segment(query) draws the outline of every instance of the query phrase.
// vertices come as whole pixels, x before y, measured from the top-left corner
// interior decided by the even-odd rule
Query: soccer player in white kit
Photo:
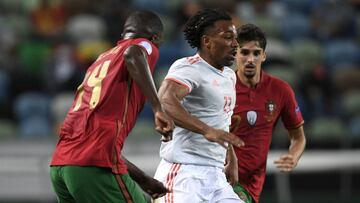
[[[159,91],[159,95],[165,111],[173,118],[176,125],[173,134],[173,140],[161,143],[160,154],[162,159],[156,171],[155,178],[163,182],[171,192],[154,202],[171,203],[225,203],[242,202],[234,192],[226,178],[224,166],[228,148],[229,166],[225,169],[233,170],[237,165],[232,146],[241,147],[244,143],[228,131],[236,98],[235,87],[236,77],[234,71],[228,67],[234,62],[238,45],[236,39],[236,31],[229,15],[221,9],[204,9],[189,19],[185,26],[184,32],[186,39],[192,47],[196,47],[198,51],[196,55],[180,59],[173,63]]]

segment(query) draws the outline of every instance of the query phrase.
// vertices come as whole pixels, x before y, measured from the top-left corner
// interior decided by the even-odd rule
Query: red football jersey
[[[294,92],[288,84],[281,80],[262,72],[260,81],[255,88],[250,88],[244,85],[237,76],[236,93],[236,103],[232,120],[231,131],[245,142],[245,146],[240,148],[234,148],[238,158],[239,180],[240,184],[248,191],[256,202],[258,202],[265,178],[267,156],[271,142],[273,130],[276,125],[278,119],[280,116],[285,127],[289,129],[298,127],[303,124],[303,119],[295,98]]]
[[[88,69],[83,82],[78,88],[72,105],[64,121],[60,130],[60,137],[54,153],[51,165],[69,165],[92,166],[107,167],[111,168],[114,173],[121,174],[127,173],[127,168],[124,162],[121,158],[121,152],[125,139],[135,124],[137,116],[144,106],[145,101],[145,97],[139,88],[131,78],[126,67],[123,55],[125,50],[131,45],[137,45],[142,48],[147,54],[147,58],[152,74],[154,71],[156,62],[159,55],[158,49],[147,39],[140,38],[119,41],[115,47],[101,54],[95,62]]]

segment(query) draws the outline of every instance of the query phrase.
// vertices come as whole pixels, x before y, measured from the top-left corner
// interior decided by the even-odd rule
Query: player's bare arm
[[[144,51],[138,46],[134,45],[127,48],[124,53],[126,66],[128,71],[132,78],[139,87],[150,102],[154,113],[155,119],[155,124],[156,130],[167,138],[171,137],[172,132],[174,127],[173,122],[164,112],[158,97],[157,96],[157,92]]]
[[[288,154],[282,155],[279,159],[274,162],[279,170],[285,172],[289,172],[293,170],[296,167],[299,160],[305,148],[306,142],[305,134],[304,131],[303,126],[300,126],[300,127],[293,129],[288,130],[290,141],[289,151]]]
[[[237,183],[239,178],[238,175],[238,160],[232,145],[229,145],[228,149],[227,147],[226,161],[225,168],[225,172],[228,182],[233,186]]]
[[[123,155],[122,158],[125,162],[128,168],[128,170],[129,174],[134,181],[138,183],[141,188],[150,195],[153,199],[158,198],[163,196],[168,192],[169,192],[162,183],[146,174],[136,166],[125,158]]]
[[[159,96],[164,109],[169,115],[173,118],[176,125],[189,130],[196,133],[202,134],[207,139],[212,142],[216,142],[225,147],[226,147],[227,143],[230,143],[238,147],[242,146],[243,142],[233,134],[228,132],[210,127],[209,126],[190,114],[181,104],[181,100],[189,93],[187,88],[181,85],[176,82],[169,80],[165,80],[162,84],[159,91]]]

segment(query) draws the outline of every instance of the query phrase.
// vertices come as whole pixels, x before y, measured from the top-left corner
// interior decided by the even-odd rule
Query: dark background
[[[360,162],[358,158],[360,154],[360,54],[359,46],[360,32],[360,0],[266,0],[240,1],[224,0],[220,1],[172,0],[105,0],[101,1],[81,0],[0,0],[0,202],[54,202],[55,198],[48,179],[48,162],[57,139],[56,132],[70,105],[74,92],[82,80],[87,67],[96,59],[97,55],[115,44],[120,36],[125,17],[134,10],[143,9],[151,10],[160,15],[165,25],[165,42],[161,48],[155,79],[158,87],[171,64],[178,58],[194,54],[196,50],[190,48],[185,41],[181,30],[188,17],[203,7],[223,7],[233,16],[235,26],[250,22],[254,23],[266,31],[268,38],[267,59],[264,65],[264,70],[287,81],[294,89],[305,120],[305,130],[308,142],[306,151],[298,169],[288,175],[269,169],[261,201],[265,203],[279,202],[283,203],[360,202]],[[152,176],[158,161],[159,136],[153,130],[151,109],[146,106],[127,144],[125,151],[131,159]],[[281,125],[274,134],[271,153],[287,149],[289,140]],[[350,152],[344,157],[332,156],[330,152]],[[306,152],[315,152],[321,153],[320,161],[311,162],[316,156]],[[274,167],[269,160],[269,168]]]

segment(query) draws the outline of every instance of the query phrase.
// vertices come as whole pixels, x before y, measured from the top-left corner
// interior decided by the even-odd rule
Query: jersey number
[[[92,72],[88,72],[85,76],[83,83],[78,87],[77,91],[79,92],[77,97],[75,106],[73,110],[73,111],[77,111],[80,107],[82,102],[82,100],[84,93],[84,86],[85,82],[89,87],[92,87],[91,100],[90,98],[89,107],[91,109],[95,108],[98,103],[100,99],[101,89],[101,85],[102,81],[105,77],[108,71],[108,67],[109,67],[111,61],[109,60],[108,60],[103,63],[96,66]]]
[[[225,104],[224,105],[224,109],[223,107],[224,111],[225,112],[227,113],[231,111],[231,107],[232,99],[230,96],[224,96]]]

